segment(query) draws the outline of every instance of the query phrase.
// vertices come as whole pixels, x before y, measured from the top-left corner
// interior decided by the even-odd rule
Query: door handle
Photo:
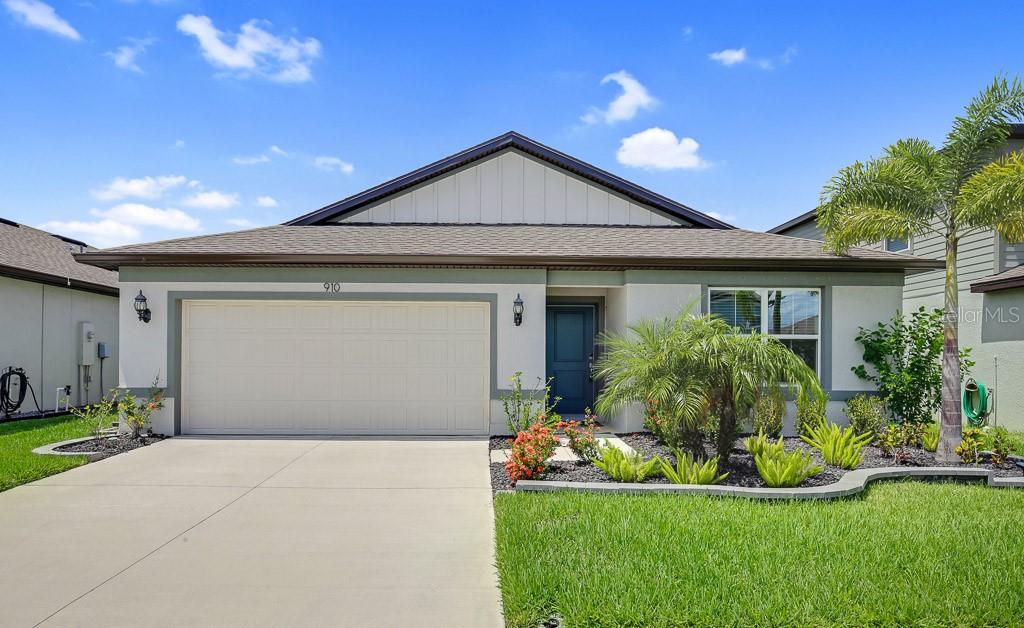
[[[594,365],[594,354],[590,353],[588,357],[588,378],[590,382],[594,381],[593,375]]]

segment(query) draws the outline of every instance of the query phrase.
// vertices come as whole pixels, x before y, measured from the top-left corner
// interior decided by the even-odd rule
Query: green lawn
[[[58,417],[58,418],[26,420],[0,424],[0,492],[86,463],[86,456],[42,456],[31,453],[33,448],[60,441],[89,435],[89,429],[83,422],[72,417]]]
[[[713,497],[513,493],[496,495],[497,556],[506,615],[510,626],[532,627],[555,612],[563,617],[567,626],[788,625],[1018,625],[1024,615],[1024,579],[1019,572],[1024,551],[1021,518],[1024,514],[1024,491],[972,485],[893,482],[873,485],[859,497],[841,501],[776,503]]]

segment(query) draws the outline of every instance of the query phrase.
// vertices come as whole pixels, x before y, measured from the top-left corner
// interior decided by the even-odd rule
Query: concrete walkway
[[[351,440],[175,438],[41,480],[0,494],[0,626],[468,626],[503,626],[493,550],[493,521],[486,440]]]

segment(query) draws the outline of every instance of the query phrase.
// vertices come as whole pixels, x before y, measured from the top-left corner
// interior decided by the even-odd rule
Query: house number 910
[[[339,293],[342,291],[340,282],[323,282],[325,293]]]

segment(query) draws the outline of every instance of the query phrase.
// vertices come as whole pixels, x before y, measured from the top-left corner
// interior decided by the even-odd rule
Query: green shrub
[[[777,394],[766,394],[759,396],[752,409],[752,432],[762,432],[769,437],[775,438],[781,435],[783,427],[783,419],[785,412],[784,398]]]
[[[521,380],[522,373],[518,370],[509,379],[512,385],[509,394],[502,394],[500,398],[506,415],[508,428],[513,435],[528,429],[533,423],[540,423],[548,427],[553,427],[562,420],[555,409],[561,398],[555,397],[552,404],[550,395],[552,378],[548,379],[544,384],[524,393]]]
[[[773,442],[766,437],[764,433],[760,433],[756,436],[750,436],[743,441],[744,446],[751,455],[756,456],[767,453],[772,456],[780,454],[784,451],[783,437],[779,437],[777,441]]]
[[[674,453],[676,460],[676,466],[672,465],[662,458],[656,458],[661,469],[662,475],[674,484],[693,484],[700,485],[717,484],[727,477],[728,473],[718,475],[718,457],[713,457],[706,461],[695,460],[687,453],[677,449]]]
[[[849,420],[850,427],[858,434],[870,434],[873,441],[886,426],[888,422],[884,400],[880,397],[871,395],[858,394],[847,401],[844,412]]]
[[[808,453],[801,451],[794,451],[787,453],[763,453],[755,457],[755,464],[758,471],[767,486],[774,488],[794,487],[804,482],[807,478],[819,474],[824,470],[821,466],[814,464],[812,456]]]
[[[937,449],[940,435],[939,428],[937,423],[931,423],[926,427],[922,436],[922,447],[929,452],[935,452]]]
[[[86,425],[92,437],[99,437],[103,430],[112,426],[118,415],[119,403],[117,399],[117,389],[111,389],[109,396],[104,396],[99,402],[79,408],[71,408],[70,413]]]
[[[995,465],[1002,465],[1006,463],[1009,455],[1012,453],[1011,448],[1011,441],[1009,431],[1002,427],[990,427],[984,429],[985,442],[985,446],[991,453],[990,462]]]
[[[826,411],[828,400],[827,395],[816,397],[811,397],[802,395],[797,397],[796,404],[796,421],[795,425],[798,436],[806,435],[809,429],[817,425],[826,418]]]
[[[884,398],[887,406],[901,422],[929,423],[940,407],[942,377],[940,360],[943,344],[943,312],[939,309],[928,311],[923,306],[908,318],[898,312],[888,324],[880,323],[873,329],[861,328],[855,340],[864,346],[863,359],[874,368],[870,370],[863,364],[851,369],[859,378],[873,382]],[[975,363],[969,359],[969,348],[960,351],[961,378]]]
[[[961,459],[964,463],[977,463],[979,460],[979,453],[984,444],[984,435],[981,429],[975,428],[968,428],[962,432],[962,439],[955,452]]]
[[[835,466],[845,469],[855,469],[860,463],[862,459],[861,451],[865,445],[872,441],[873,436],[869,433],[857,434],[851,426],[844,429],[833,423],[823,421],[817,427],[809,429],[809,435],[801,436],[803,441],[820,451],[826,463]]]
[[[613,446],[601,446],[599,450],[599,458],[593,461],[596,466],[601,469],[617,482],[642,482],[647,478],[657,474],[659,464],[659,459],[645,460],[641,454],[635,451],[628,454]]]
[[[567,438],[569,449],[584,460],[592,460],[598,456],[598,443],[595,434],[597,430],[596,417],[588,407],[585,412],[584,422],[576,421],[562,421],[557,424],[556,429],[561,429]]]

